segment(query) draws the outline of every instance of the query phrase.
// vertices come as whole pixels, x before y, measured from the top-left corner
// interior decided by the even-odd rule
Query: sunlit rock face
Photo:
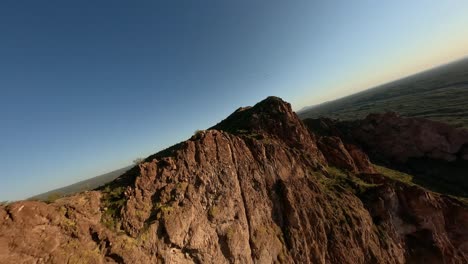
[[[152,156],[111,183],[97,190],[63,198],[49,204],[33,201],[23,201],[0,207],[0,263],[452,263],[467,263],[468,245],[468,210],[466,204],[455,199],[428,191],[420,187],[393,180],[377,174],[367,155],[356,142],[350,142],[339,135],[317,135],[303,124],[292,110],[289,104],[276,97],[270,97],[252,107],[240,109],[209,130],[198,132],[188,140]]]

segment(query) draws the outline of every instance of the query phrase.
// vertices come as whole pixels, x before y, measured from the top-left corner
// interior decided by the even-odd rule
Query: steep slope
[[[408,172],[415,176],[414,180],[418,183],[434,190],[468,198],[468,181],[466,177],[468,173],[468,130],[455,128],[449,125],[442,123],[420,118],[404,118],[392,112],[381,114],[372,114],[361,120],[349,121],[338,121],[325,118],[319,119],[307,119],[303,122],[313,131],[322,136],[336,136],[348,143],[359,145],[376,162]]]
[[[363,161],[368,157],[354,145],[346,147],[337,138],[320,143],[314,134],[310,132],[292,111],[290,105],[275,97],[270,97],[250,108],[242,108],[211,129],[198,133],[188,140],[152,156],[110,184],[98,190],[60,199],[50,204],[28,201],[19,202],[0,208],[0,263],[34,262],[64,263],[351,263],[466,263],[468,250],[467,237],[468,211],[466,205],[454,199],[388,179],[372,172],[372,165]],[[329,163],[342,168],[328,167]]]

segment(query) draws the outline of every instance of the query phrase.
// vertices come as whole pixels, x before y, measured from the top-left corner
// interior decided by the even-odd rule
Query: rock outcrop
[[[375,173],[374,169],[366,154],[356,146],[352,144],[344,144],[339,137],[331,136],[325,136],[323,137],[319,137],[318,141],[318,145],[320,150],[324,155],[330,166],[331,165],[355,173]]]
[[[362,120],[350,121],[338,121],[325,118],[303,120],[309,129],[323,136],[329,137],[333,136],[338,137],[348,144],[353,144],[362,149],[376,162],[408,172],[417,176],[418,183],[428,186],[432,186],[436,190],[460,196],[468,197],[468,181],[466,177],[468,173],[468,130],[452,127],[446,124],[421,118],[404,118],[393,112],[381,114],[371,114]]]
[[[24,201],[0,207],[0,263],[422,263],[466,263],[468,259],[468,232],[463,227],[468,226],[468,206],[453,198],[431,192],[419,187],[397,182],[375,173],[365,153],[355,144],[345,143],[338,137],[318,137],[311,133],[292,111],[290,105],[275,97],[270,97],[252,107],[239,109],[226,119],[207,131],[199,132],[190,139],[152,156],[108,185],[94,191],[60,199],[52,203]]]
[[[418,158],[422,157],[441,160],[451,162],[458,160],[463,160],[468,161],[466,154],[468,146],[468,130],[453,127],[443,123],[420,118],[404,118],[393,112],[381,114],[371,114],[362,120],[342,122],[325,118],[317,119],[308,119],[304,121],[310,129],[322,135],[333,136],[337,136],[344,139],[358,142],[369,151],[386,158],[402,163],[406,162],[409,158]]]
[[[374,114],[370,115],[359,124],[359,128],[353,131],[353,135],[361,142],[367,142],[367,145],[375,151],[379,148],[381,154],[386,156],[399,162],[404,162],[411,158],[426,157],[432,159],[437,159],[452,162],[458,159],[468,161],[461,153],[465,149],[468,144],[468,130],[454,128],[446,124],[421,118],[403,118],[392,112],[382,114]]]

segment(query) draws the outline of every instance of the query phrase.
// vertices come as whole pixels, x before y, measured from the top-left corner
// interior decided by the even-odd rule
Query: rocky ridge
[[[456,199],[428,191],[420,187],[393,180],[376,173],[367,156],[355,142],[348,142],[338,135],[318,136],[308,130],[291,109],[289,104],[276,97],[270,97],[252,107],[240,109],[211,129],[197,133],[188,140],[150,157],[111,183],[97,190],[63,198],[49,204],[33,201],[22,201],[0,207],[0,263],[422,263],[466,263],[468,255],[468,234],[464,226],[468,226],[468,210],[466,205]]]
[[[415,180],[420,184],[438,191],[468,198],[468,181],[466,177],[468,173],[468,130],[453,127],[443,123],[420,118],[404,118],[393,112],[381,114],[371,114],[362,120],[350,121],[339,121],[326,118],[303,120],[309,129],[322,137],[337,137],[348,144],[352,144],[365,151],[373,161],[400,170],[406,171],[415,176]]]

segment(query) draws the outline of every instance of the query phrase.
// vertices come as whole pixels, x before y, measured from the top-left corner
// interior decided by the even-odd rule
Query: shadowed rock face
[[[330,166],[334,166],[354,173],[376,173],[366,154],[356,146],[352,144],[344,144],[339,137],[329,136],[324,136],[318,138],[318,146],[320,150],[324,155]]]
[[[197,134],[190,139],[151,157],[110,184],[98,190],[60,199],[50,205],[41,202],[23,201],[0,207],[0,263],[255,263],[467,263],[468,235],[463,227],[468,226],[468,211],[466,205],[454,199],[391,180],[375,173],[366,155],[356,145],[344,144],[339,137],[317,137],[307,129],[292,111],[290,105],[275,97],[271,97],[250,108],[240,109],[211,129]],[[342,169],[341,175],[336,174],[329,164]]]
[[[348,144],[353,144],[365,150],[373,161],[406,171],[416,176],[416,182],[423,185],[430,186],[435,190],[459,196],[468,197],[468,157],[468,130],[455,128],[443,123],[419,118],[404,118],[395,113],[372,114],[362,120],[350,121],[338,121],[325,118],[317,119],[307,119],[303,122],[313,131],[324,137],[336,136]]]
[[[405,162],[411,158],[424,157],[452,162],[458,159],[468,161],[462,153],[468,143],[468,130],[454,128],[446,124],[434,121],[418,118],[403,118],[394,113],[388,113],[384,114],[374,114],[370,115],[360,123],[358,128],[353,131],[353,135],[362,142],[366,141],[368,146],[372,147],[376,153],[378,145],[381,149],[381,153],[386,156],[399,162]]]
[[[371,114],[362,120],[342,122],[325,118],[317,119],[308,119],[304,121],[310,129],[323,136],[337,136],[349,141],[357,142],[367,149],[371,154],[380,156],[403,164],[411,158],[418,158],[422,157],[450,162],[458,160],[468,161],[466,155],[468,143],[468,130],[455,128],[443,123],[420,118],[404,118],[393,112],[382,114]]]

